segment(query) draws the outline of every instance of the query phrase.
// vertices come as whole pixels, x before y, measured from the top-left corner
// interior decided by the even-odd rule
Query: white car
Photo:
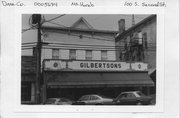
[[[83,96],[76,102],[73,104],[80,105],[105,105],[112,104],[113,99],[111,99],[101,95],[91,94],[89,95],[85,95]]]

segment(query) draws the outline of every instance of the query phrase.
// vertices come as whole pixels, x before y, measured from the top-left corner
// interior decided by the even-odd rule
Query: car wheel
[[[139,101],[135,104],[137,105],[141,105],[143,104]]]

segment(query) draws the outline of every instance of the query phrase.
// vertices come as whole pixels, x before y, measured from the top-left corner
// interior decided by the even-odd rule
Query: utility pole
[[[37,96],[37,102],[36,100],[37,104],[40,103],[40,86],[41,72],[41,48],[42,44],[41,39],[41,15],[39,14],[37,14],[37,19],[38,23],[37,21],[38,26],[38,30],[37,35],[38,35],[37,50],[37,77],[36,75],[37,79],[37,92],[36,90],[37,94],[36,92]]]
[[[32,19],[32,24],[37,24],[37,33],[38,39],[36,49],[36,63],[37,61],[36,70],[36,84],[35,88],[36,92],[35,98],[36,104],[39,104],[40,102],[40,87],[41,71],[41,49],[42,45],[41,38],[41,14],[33,14]]]
[[[136,25],[135,24],[134,14],[132,14],[132,26]]]

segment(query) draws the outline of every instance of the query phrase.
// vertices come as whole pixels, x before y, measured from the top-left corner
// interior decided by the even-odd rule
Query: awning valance
[[[48,87],[57,88],[81,88],[100,87],[129,87],[150,86],[154,86],[154,83],[149,76],[147,72],[47,72],[46,74],[45,72],[45,77]]]

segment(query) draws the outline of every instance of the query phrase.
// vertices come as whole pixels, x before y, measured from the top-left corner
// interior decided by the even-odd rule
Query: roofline
[[[97,33],[105,33],[116,34],[119,32],[117,31],[103,30],[89,29],[84,29],[69,27],[61,27],[47,26],[42,26],[42,29],[47,30],[59,30],[72,31],[88,32]]]
[[[89,24],[85,18],[81,17],[74,23],[73,24],[71,27],[75,27],[75,25],[77,25],[81,20],[87,25],[89,29],[93,29],[93,27]]]
[[[135,29],[144,23],[147,23],[145,22],[149,21],[153,19],[156,19],[156,15],[154,14],[151,15],[139,22],[133,26],[131,27],[127,30],[118,35],[115,39],[115,42],[117,42],[119,38],[124,36],[125,35],[129,32]]]

